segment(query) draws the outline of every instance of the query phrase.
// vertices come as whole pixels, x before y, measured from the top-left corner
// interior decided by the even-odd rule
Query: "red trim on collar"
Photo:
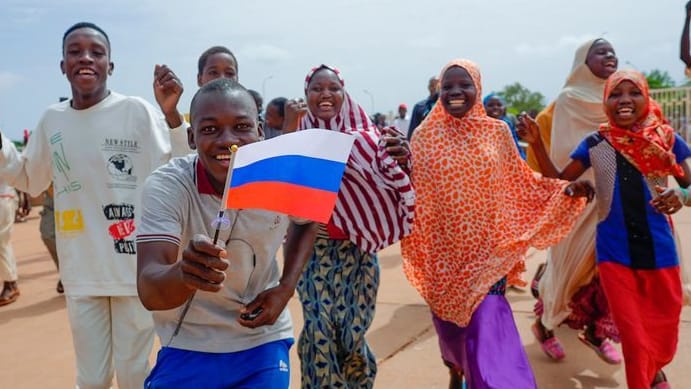
[[[197,177],[196,182],[197,189],[200,194],[213,195],[218,197],[222,197],[216,193],[209,180],[205,169],[202,164],[198,157],[196,160],[196,173]]]

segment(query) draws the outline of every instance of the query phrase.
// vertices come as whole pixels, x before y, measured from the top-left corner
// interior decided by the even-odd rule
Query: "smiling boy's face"
[[[197,150],[200,162],[205,169],[210,182],[218,194],[222,194],[230,162],[230,147],[234,145],[241,146],[258,141],[263,132],[257,120],[257,110],[254,101],[248,92],[239,90],[231,91],[210,91],[196,97],[191,110],[192,122],[191,127],[188,133],[190,147]]]
[[[63,54],[63,59],[60,64],[62,70],[70,83],[73,93],[73,98],[77,100],[94,100],[99,101],[107,94],[106,82],[113,69],[113,64],[110,60],[110,49],[106,37],[97,30],[87,27],[74,30],[65,38]]]

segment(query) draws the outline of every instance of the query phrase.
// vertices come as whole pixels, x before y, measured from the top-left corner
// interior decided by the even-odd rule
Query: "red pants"
[[[612,315],[620,334],[626,370],[627,384],[629,389],[649,389],[657,371],[672,361],[677,348],[682,299],[679,266],[654,270],[636,270],[613,262],[601,262],[598,266],[602,285],[605,291]]]

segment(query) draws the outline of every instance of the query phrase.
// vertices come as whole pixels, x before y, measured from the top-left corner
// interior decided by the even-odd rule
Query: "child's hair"
[[[247,94],[250,98],[252,97],[248,90],[238,82],[227,78],[220,78],[211,81],[202,86],[195,94],[190,105],[190,122],[193,122],[194,118],[195,108],[199,96],[210,93],[225,94],[232,94],[233,92],[237,92]]]
[[[198,75],[202,74],[207,61],[210,56],[216,54],[220,53],[224,53],[230,55],[234,62],[236,67],[236,71],[238,71],[239,66],[236,58],[232,52],[227,48],[223,46],[213,46],[202,53],[199,58],[198,63]]]
[[[108,52],[109,56],[111,47],[108,35],[104,30],[95,24],[90,22],[78,22],[67,29],[63,36],[62,43],[62,49],[64,53],[66,39],[69,34],[78,29],[87,28],[95,30],[102,34],[105,38],[107,43]]]
[[[279,97],[272,99],[267,105],[267,109],[269,105],[270,106],[274,106],[277,107],[280,116],[283,117],[285,116],[285,103],[287,102],[287,98],[283,97]]]

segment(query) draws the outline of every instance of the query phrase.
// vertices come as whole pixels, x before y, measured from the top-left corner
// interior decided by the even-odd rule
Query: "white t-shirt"
[[[288,308],[284,309],[275,324],[254,329],[241,326],[237,321],[240,310],[261,292],[279,284],[280,274],[275,255],[285,236],[290,220],[288,216],[274,212],[247,209],[243,210],[226,210],[225,214],[230,228],[220,231],[218,244],[226,247],[230,263],[224,283],[224,289],[217,293],[197,291],[180,330],[170,345],[172,347],[203,352],[224,353],[245,350],[270,342],[294,337]],[[221,198],[215,194],[195,154],[174,159],[154,172],[146,181],[142,196],[142,220],[137,237],[137,243],[163,241],[180,245],[179,255],[195,234],[204,234],[210,237],[214,236],[213,220],[217,218],[221,204]],[[163,344],[167,344],[171,338],[181,313],[182,306],[174,309],[154,312],[155,329]]]
[[[398,131],[402,134],[407,134],[409,126],[409,120],[404,118],[396,117],[393,121],[392,125],[397,128]]]
[[[21,155],[10,141],[3,137],[3,147],[0,151],[0,178],[20,190],[35,196],[47,189],[52,181],[54,185],[57,251],[60,258],[61,279],[68,296],[136,296],[136,275],[135,230],[140,214],[140,202],[141,186],[152,171],[169,160],[171,155],[171,141],[167,125],[162,114],[146,101],[137,97],[129,97],[112,92],[104,100],[87,109],[74,110],[67,101],[50,106],[44,114]]]

